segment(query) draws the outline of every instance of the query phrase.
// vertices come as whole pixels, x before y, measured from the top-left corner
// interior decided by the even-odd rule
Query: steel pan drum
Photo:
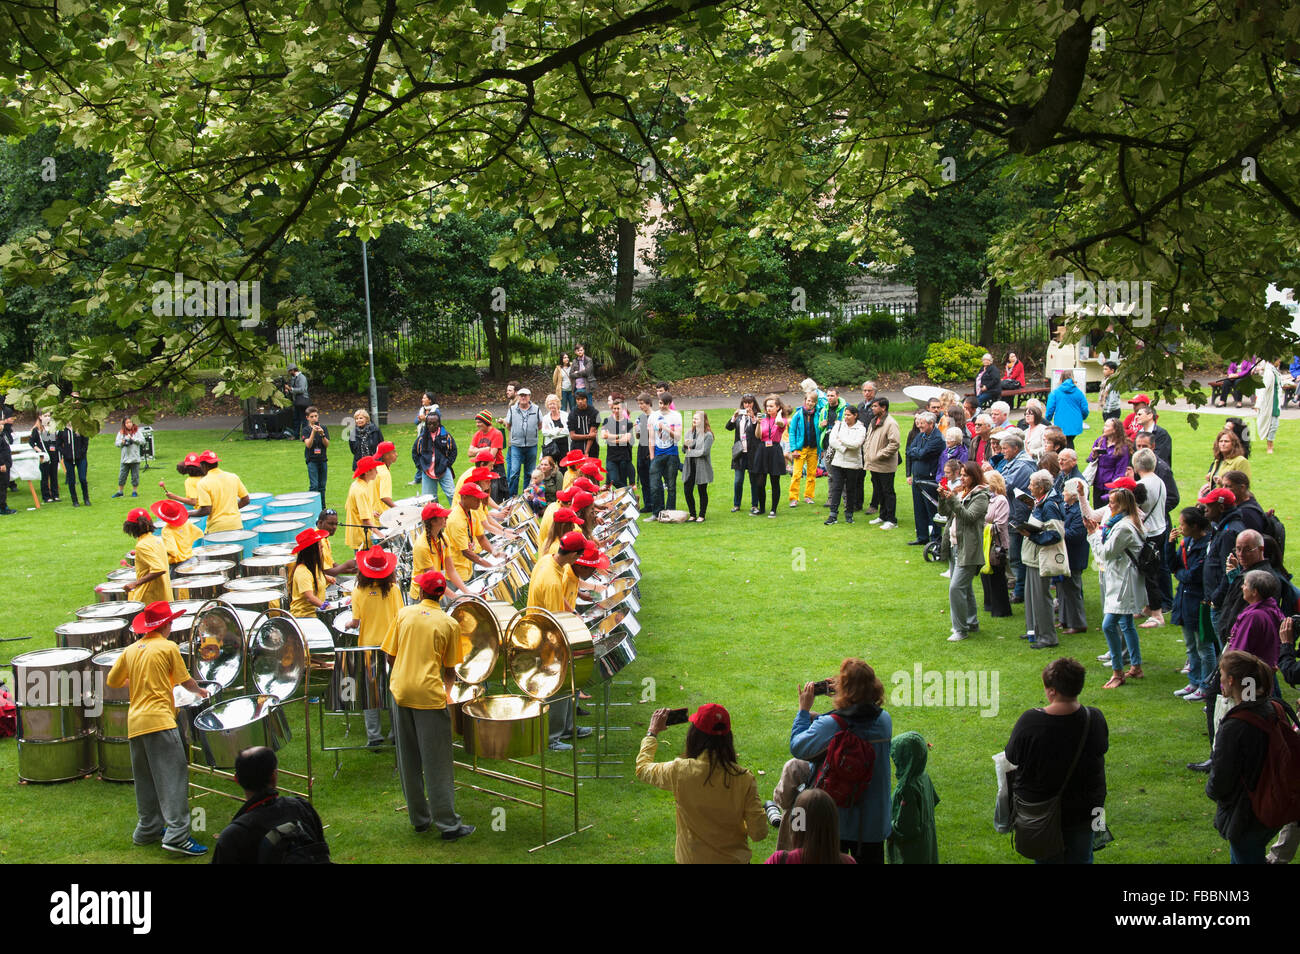
[[[578,616],[570,613],[552,613],[536,608],[529,608],[514,616],[506,635],[505,642],[507,672],[525,694],[535,699],[545,699],[565,690],[571,661],[574,666],[575,685],[584,685],[591,675],[594,652],[591,635]]]
[[[274,495],[270,504],[265,503],[261,504],[264,510],[268,508],[273,509],[300,509],[304,506],[303,502],[319,501],[319,494],[314,491],[302,491],[300,492],[291,492]]]
[[[451,716],[453,733],[461,737],[464,733],[463,705],[484,696],[486,689],[481,685],[457,681],[453,686],[447,698],[447,707]]]
[[[204,539],[206,544],[236,544],[240,546],[245,557],[253,556],[253,550],[258,543],[258,531],[245,529],[240,530],[222,531],[206,534]]]
[[[102,619],[121,618],[130,619],[142,611],[145,607],[143,602],[131,600],[91,603],[76,610],[74,615],[79,619]]]
[[[128,782],[133,781],[133,772],[128,739],[98,738],[95,740],[99,778],[107,781]]]
[[[610,679],[637,658],[636,650],[631,634],[620,635],[615,634],[595,641],[595,661],[601,678]]]
[[[284,598],[283,594],[278,590],[240,590],[224,592],[220,597],[221,601],[236,608],[253,612],[260,615],[271,609],[279,609]]]
[[[72,780],[92,774],[96,768],[97,751],[95,733],[88,733],[79,736],[55,741],[45,741],[18,739],[17,744],[18,775],[20,779],[29,782],[56,782]]]
[[[284,575],[276,573],[266,573],[244,575],[228,580],[225,586],[226,592],[257,590],[282,590],[287,597],[287,584]]]
[[[492,759],[527,758],[538,754],[546,743],[547,733],[541,704],[537,700],[515,695],[482,696],[461,706],[462,732],[466,752],[471,756]]]
[[[291,556],[294,545],[293,543],[265,544],[259,544],[254,551],[254,557],[277,556]]]
[[[175,577],[191,577],[222,574],[228,577],[234,572],[237,565],[236,561],[224,559],[214,559],[196,560],[190,559],[174,566]],[[173,586],[180,585],[174,582]]]
[[[315,510],[272,511],[270,519],[263,522],[275,522],[279,523],[290,522],[302,523],[308,526],[314,526],[319,509]],[[319,504],[319,497],[312,495],[316,499]]]
[[[340,612],[331,620],[329,624],[334,633],[336,651],[339,647],[351,647],[355,645],[359,636],[359,631],[348,628],[354,619],[352,611],[348,609]]]
[[[424,494],[395,500],[395,507],[413,507],[422,510],[425,505],[434,500],[434,495]]]
[[[190,635],[191,653],[190,667],[196,680],[215,682],[223,688],[242,685],[244,666],[244,624],[235,609],[219,601],[213,601],[194,614]]]
[[[503,602],[509,604],[514,602],[516,592],[504,568],[496,568],[491,570],[482,571],[471,580],[466,583],[466,588],[470,593],[489,601]]]
[[[68,647],[32,651],[15,656],[11,662],[17,706],[18,738],[32,742],[60,742],[94,730],[94,716],[87,714],[87,708],[94,708],[95,682],[90,650],[78,647]]]
[[[471,684],[482,684],[495,675],[498,679],[503,677],[504,670],[502,648],[506,632],[515,613],[512,605],[498,601],[486,600],[475,597],[466,597],[458,600],[450,607],[449,614],[460,626],[462,663],[455,667],[458,679]]]
[[[136,577],[136,570],[132,567],[121,567],[108,573],[106,579],[111,582],[133,581]]]
[[[278,578],[281,586],[285,587],[287,595],[290,576],[290,569],[296,561],[296,557],[290,554],[282,555],[256,555],[245,559],[241,565],[240,572],[241,576],[248,577],[264,578],[274,576]]]
[[[56,642],[57,647],[77,647],[86,649],[94,655],[104,651],[128,645],[133,638],[128,629],[128,621],[124,618],[111,618],[109,619],[79,620],[62,624],[55,628]]]
[[[333,635],[328,624],[320,618],[293,618],[300,630],[307,647],[313,655],[323,654],[327,655],[336,651]]]
[[[353,712],[384,708],[389,704],[388,664],[387,657],[378,646],[361,647],[339,647],[335,649],[333,670],[325,699],[328,712]]]
[[[274,499],[274,495],[267,492],[259,492],[248,494],[249,502],[248,506],[252,506],[260,508],[264,506],[266,502]]]
[[[229,560],[237,563],[241,562],[244,556],[244,549],[242,544],[236,543],[214,544],[206,543],[204,545],[192,547],[191,558],[201,562],[207,560]]]
[[[275,696],[260,693],[240,696],[211,705],[199,712],[194,721],[194,730],[198,736],[205,760],[213,768],[233,769],[238,753],[249,747],[264,746],[277,750],[292,737],[288,721]]]
[[[117,688],[108,688],[107,683],[107,676],[112,667],[124,650],[119,648],[102,652],[92,658],[92,665],[95,670],[99,699],[105,706],[112,705],[126,705],[129,701],[129,686]],[[126,737],[124,732],[122,738]]]
[[[228,578],[224,573],[198,576],[187,576],[176,579],[173,583],[173,594],[181,600],[188,601],[194,600],[205,601],[217,598],[223,592],[223,588]]]
[[[258,539],[256,545],[263,545],[281,543],[292,543],[299,532],[308,528],[307,524],[299,522],[263,522],[257,530]],[[252,547],[248,554],[252,557]]]
[[[251,503],[240,510],[240,517],[244,530],[255,530],[263,521],[263,512],[260,507],[254,506]]]
[[[273,696],[282,701],[292,698],[301,688],[306,672],[307,663],[305,641],[296,620],[283,614],[260,619],[249,635],[248,648],[250,673],[255,687],[259,693]]]
[[[104,582],[95,586],[94,591],[99,602],[118,601],[125,601],[130,598],[123,587],[132,580],[120,580]]]

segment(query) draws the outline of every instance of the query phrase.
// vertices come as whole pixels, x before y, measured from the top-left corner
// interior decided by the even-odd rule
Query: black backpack
[[[1285,552],[1285,527],[1281,520],[1276,516],[1274,509],[1270,509],[1265,514],[1266,535],[1271,536],[1277,544],[1280,557],[1284,558]]]
[[[1156,572],[1162,566],[1162,556],[1151,540],[1146,539],[1135,560],[1130,553],[1130,558],[1135,564],[1140,573],[1144,575]]]
[[[233,820],[232,824],[253,832],[265,829],[258,850],[257,864],[331,864],[328,844],[315,836],[316,818],[302,800],[295,797],[281,797],[258,814],[256,820],[245,815]]]

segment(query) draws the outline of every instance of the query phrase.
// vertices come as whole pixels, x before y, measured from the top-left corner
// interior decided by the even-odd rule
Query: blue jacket
[[[1028,491],[1031,476],[1037,470],[1037,465],[1032,456],[1023,451],[1020,455],[1009,461],[1004,461],[1000,469],[1010,497],[1010,519],[1014,522],[1022,522],[1030,515],[1030,508],[1018,501],[1014,495],[1015,490]]]
[[[1084,394],[1071,378],[1065,381],[1050,394],[1045,410],[1046,421],[1059,427],[1068,436],[1077,436],[1083,431],[1083,421],[1089,414],[1088,402]]]
[[[1227,592],[1228,584],[1225,567],[1228,556],[1232,554],[1237,535],[1246,528],[1235,507],[1228,510],[1218,523],[1214,525],[1203,566],[1203,599],[1215,604],[1217,609],[1222,607],[1221,601]]]
[[[804,409],[802,405],[794,409],[791,415],[788,433],[791,453],[795,453],[803,447],[805,439],[804,424]],[[820,398],[812,413],[815,443],[815,447],[819,452],[821,448],[822,431],[820,417],[825,405],[824,398]]]
[[[1066,549],[1072,575],[1087,569],[1089,559],[1090,547],[1087,541],[1087,534],[1082,518],[1081,508],[1078,503],[1068,504],[1063,503]]]
[[[946,465],[949,460],[956,460],[963,463],[968,459],[968,450],[964,444],[959,444],[952,448],[948,447],[945,440],[944,448],[939,457],[935,472],[934,480],[937,482],[943,478]]]
[[[891,781],[890,740],[892,736],[892,721],[888,713],[882,710],[874,721],[860,726],[866,738],[879,741],[873,744],[876,754],[872,777],[866,792],[856,805],[840,809],[840,839],[845,842],[884,842],[891,834]],[[814,721],[809,712],[799,711],[795,717],[791,733],[790,752],[793,757],[812,761],[824,755],[840,725],[828,715],[821,715]],[[851,720],[852,709],[838,714]]]
[[[907,476],[927,480],[933,480],[936,467],[940,456],[946,447],[945,441],[933,427],[928,434],[923,434],[918,429],[904,453],[907,463]]]
[[[1032,509],[1032,516],[1046,526],[1052,520],[1064,520],[1064,516],[1062,511],[1063,499],[1050,490],[1046,497]],[[1029,535],[1028,539],[1040,546],[1046,546],[1060,542],[1062,538],[1060,533],[1055,530],[1043,529]]]
[[[1199,607],[1205,599],[1204,578],[1204,564],[1212,537],[1208,534],[1199,539],[1183,538],[1177,543],[1165,541],[1165,559],[1179,585],[1173,601],[1172,620],[1175,624],[1196,625],[1199,618]]]

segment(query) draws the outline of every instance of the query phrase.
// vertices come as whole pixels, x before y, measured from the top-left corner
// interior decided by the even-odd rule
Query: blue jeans
[[[68,460],[65,456],[66,479],[70,494],[74,503],[78,501],[77,492],[74,478],[79,478],[84,499],[89,503],[89,497],[87,479],[88,458],[84,458],[74,461]]]
[[[520,493],[519,478],[522,469],[525,485],[531,478],[531,473],[536,465],[538,448],[535,444],[531,446],[521,446],[513,445],[509,447],[507,457],[506,497],[512,497]]]
[[[1189,670],[1187,684],[1201,687],[1216,669],[1217,654],[1214,642],[1200,643],[1198,639],[1199,627],[1196,623],[1183,622],[1182,627]]]
[[[629,460],[607,460],[607,479],[611,486],[620,488],[625,487],[635,482],[633,462]]]
[[[319,493],[321,500],[321,510],[326,508],[325,498],[327,479],[327,461],[307,461],[307,467],[309,482],[309,491]]]
[[[1238,839],[1229,840],[1231,864],[1266,864],[1266,851],[1268,844],[1276,834],[1276,830],[1268,830],[1255,830]]]
[[[566,415],[571,411],[576,410],[576,402],[574,390],[571,389],[567,390],[562,390],[560,397],[561,403],[561,413]]]
[[[650,460],[650,476],[651,512],[655,515],[665,509],[676,509],[677,476],[680,469],[680,460],[676,454],[660,454]]]
[[[1062,825],[1062,831],[1065,848],[1063,853],[1053,858],[1035,861],[1036,864],[1091,864],[1093,860],[1092,844],[1093,840],[1093,832],[1090,825],[1086,823],[1082,825],[1072,826]]]
[[[1025,595],[1026,569],[1021,559],[1024,537],[1013,530],[1010,534],[1010,544],[1008,554],[1008,561],[1014,576],[1013,598],[1023,599]]]
[[[422,494],[432,496],[436,503],[437,497],[437,489],[440,485],[446,497],[448,507],[450,506],[455,490],[455,480],[452,469],[448,467],[439,478],[433,478],[423,473],[421,474]]]
[[[1122,670],[1123,646],[1121,639],[1121,631],[1127,644],[1130,656],[1130,666],[1141,667],[1141,654],[1137,631],[1132,614],[1122,614],[1106,613],[1103,619],[1102,628],[1111,656],[1111,670]]]

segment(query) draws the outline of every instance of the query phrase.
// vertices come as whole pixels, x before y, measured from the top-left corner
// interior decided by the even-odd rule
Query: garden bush
[[[844,354],[859,359],[866,367],[872,374],[909,372],[921,367],[926,357],[927,346],[924,342],[899,339],[895,338],[890,340],[866,340],[851,344],[842,350]]]
[[[947,383],[967,379],[973,380],[982,365],[981,359],[985,349],[957,338],[951,338],[944,341],[931,344],[927,347],[924,368],[931,381],[938,383]]]
[[[473,367],[459,364],[427,362],[409,364],[404,373],[407,383],[419,389],[432,391],[438,399],[445,394],[464,394],[476,390],[480,382],[479,375]]]
[[[369,389],[369,367],[367,351],[361,349],[341,350],[330,349],[310,356],[302,362],[312,391],[320,390],[340,394],[367,394]],[[390,385],[401,377],[401,371],[396,357],[388,352],[376,351],[374,357],[376,382],[382,385]]]
[[[813,341],[827,334],[829,330],[829,322],[825,317],[809,316],[800,316],[791,320],[787,327],[787,339],[791,348],[801,343]]]
[[[721,357],[710,348],[697,345],[688,345],[678,349],[662,348],[647,361],[646,368],[650,375],[657,380],[671,381],[719,373],[726,369]]]
[[[508,339],[509,358],[512,366],[523,368],[543,364],[541,360],[548,350],[548,345],[523,335],[509,334]]]
[[[1178,353],[1183,363],[1184,370],[1219,370],[1227,364],[1211,344],[1202,339],[1189,336],[1182,339],[1179,348]]]
[[[811,358],[806,367],[807,374],[823,388],[835,386],[853,388],[857,387],[866,376],[867,370],[862,362],[850,356],[828,352],[824,352]]]
[[[808,340],[800,342],[790,347],[787,354],[788,360],[793,367],[808,374],[809,365],[813,358],[824,354],[833,353],[829,346],[821,342]]]
[[[899,333],[899,327],[895,317],[890,311],[878,310],[857,315],[835,328],[831,335],[837,350],[845,351],[853,343],[880,342],[896,338]]]

